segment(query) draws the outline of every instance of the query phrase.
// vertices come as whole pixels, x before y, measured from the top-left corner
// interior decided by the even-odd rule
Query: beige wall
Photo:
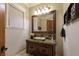
[[[64,14],[65,13],[67,9],[70,4],[71,3],[64,3],[63,6],[63,16]]]
[[[5,42],[6,40],[5,45],[7,48],[8,48],[6,52],[6,55],[15,55],[26,47],[26,39],[30,38],[29,37],[29,9],[27,8],[23,8],[25,7],[19,4],[11,4],[13,5],[19,9],[24,12],[24,28],[23,29],[9,28],[8,25],[8,15],[9,17],[8,12],[9,12],[8,9],[9,8],[7,3],[6,16],[6,27],[5,32],[6,30],[5,35],[5,39],[6,37]]]
[[[47,4],[49,3],[45,4],[40,4],[36,6],[30,8],[29,10],[30,12],[29,11],[30,20],[30,24],[31,22],[31,18],[33,9],[39,7],[43,5],[47,5],[51,6],[53,10],[56,10],[56,54],[59,55],[63,55],[63,49],[62,40],[60,36],[60,32],[62,27],[63,21],[63,4],[58,3],[60,4],[57,3],[55,4],[56,3]],[[30,25],[30,33],[31,31],[31,24]]]

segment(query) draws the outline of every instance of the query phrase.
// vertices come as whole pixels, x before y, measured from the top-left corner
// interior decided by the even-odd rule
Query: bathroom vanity
[[[57,43],[50,41],[52,40],[47,40],[47,39],[43,41],[41,40],[28,39],[27,41],[26,39],[26,46],[27,50],[26,48],[26,53],[36,56],[55,56],[55,44]]]
[[[30,36],[31,36],[31,38],[27,40],[26,41],[26,53],[37,56],[55,56],[55,51],[56,41],[55,43],[56,39],[56,10],[54,10],[46,14],[38,15],[33,15],[32,18],[32,26],[31,24],[32,28],[32,32]],[[52,39],[53,37],[53,41]]]

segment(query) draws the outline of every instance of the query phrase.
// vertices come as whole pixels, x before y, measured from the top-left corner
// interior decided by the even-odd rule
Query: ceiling
[[[41,3],[24,3],[25,6],[29,8],[37,5]]]

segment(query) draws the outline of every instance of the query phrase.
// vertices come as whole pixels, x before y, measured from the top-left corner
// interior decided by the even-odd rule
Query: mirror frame
[[[48,13],[49,14],[55,14],[53,15],[54,23],[54,31],[53,32],[43,31],[34,31],[33,27],[34,29],[34,24],[33,23],[34,23],[33,19],[34,20],[33,18],[35,17],[39,17],[37,15],[33,15],[32,17],[32,33],[52,33],[50,34],[56,33],[56,10],[54,10]]]

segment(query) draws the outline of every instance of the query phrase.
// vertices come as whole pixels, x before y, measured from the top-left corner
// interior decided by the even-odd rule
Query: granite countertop
[[[26,39],[29,41],[40,43],[51,44],[56,44],[56,42],[51,40],[46,39],[43,41],[44,40],[40,40],[30,39]]]

